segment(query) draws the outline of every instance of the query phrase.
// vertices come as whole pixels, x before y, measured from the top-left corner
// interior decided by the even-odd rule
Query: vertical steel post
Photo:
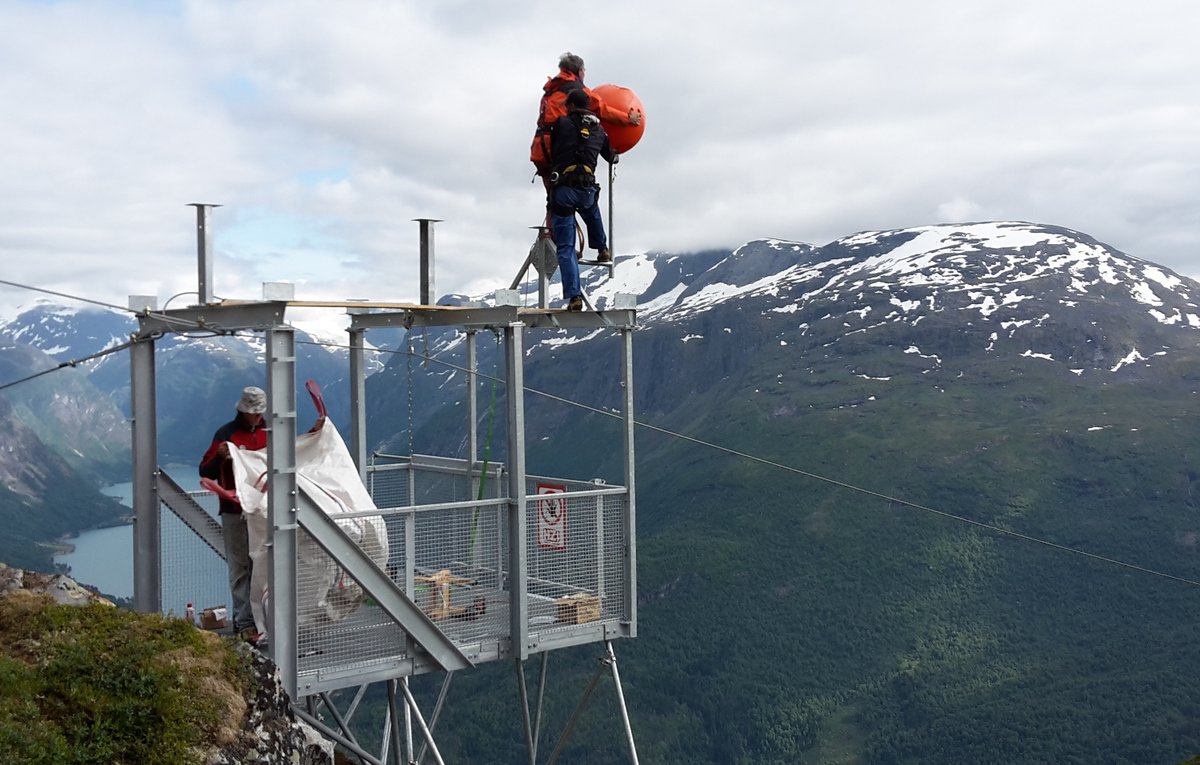
[[[161,569],[158,497],[155,488],[155,472],[157,468],[155,345],[153,340],[146,339],[134,343],[130,349],[132,433],[132,477],[134,521],[133,560],[135,609],[144,612],[158,612],[161,608]]]
[[[196,210],[198,277],[198,305],[207,305],[214,302],[213,281],[213,251],[209,228],[212,210],[222,205],[206,203],[190,203]]]
[[[420,717],[419,710],[416,709],[409,687],[409,677],[405,676],[399,680],[400,686],[404,692],[405,698],[410,701],[404,706],[404,724],[405,760],[408,764],[414,762],[413,729],[412,723],[414,711],[419,719]],[[430,740],[432,740],[431,735],[430,731]]]
[[[365,330],[359,329],[348,330],[349,338],[350,405],[351,411],[350,440],[350,452],[360,475],[365,485],[367,478],[367,448],[365,390],[366,367],[365,362]]]
[[[611,641],[605,640],[608,660],[614,681],[618,701],[618,705],[627,742],[629,746],[632,765],[639,765],[639,761],[622,686],[616,660]]]
[[[533,730],[524,670],[524,664],[522,660],[516,659],[515,664],[518,687],[518,694],[521,707],[523,730],[526,742],[530,765],[536,765],[536,750],[533,735]]]
[[[536,707],[536,713],[533,730],[533,735],[534,761],[536,762],[537,749],[541,734],[541,729],[545,697],[545,689],[547,676],[548,666],[549,651],[543,651],[541,655],[541,666],[539,680],[538,695]]]
[[[419,218],[413,220],[419,223],[420,231],[420,293],[419,304],[424,305],[433,305],[436,300],[435,292],[434,261],[434,242],[433,223],[442,222],[438,219]]]
[[[477,388],[478,384],[477,365],[477,330],[470,328],[466,328],[466,351],[468,402],[468,441],[467,445],[468,483],[472,480],[476,467],[478,455],[478,403]],[[481,483],[484,477],[480,475]]]
[[[624,592],[628,637],[636,637],[637,627],[637,567],[636,544],[636,506],[634,412],[633,351],[632,327],[622,327],[621,331],[622,347],[622,384],[623,392],[622,417],[624,434],[625,482],[627,501],[627,509],[622,522],[626,545]]]
[[[268,419],[268,528],[271,536],[268,625],[270,654],[279,670],[282,686],[292,698],[296,698],[297,678],[296,570],[297,494],[295,463],[296,417],[295,336],[292,327],[280,326],[267,331],[268,405],[266,415]]]
[[[529,655],[528,628],[528,597],[526,496],[523,363],[523,324],[515,322],[504,328],[506,360],[507,438],[509,538],[510,635],[515,659],[525,660]]]
[[[438,765],[445,765],[444,761],[437,746],[433,738],[432,732],[421,714],[407,683],[401,683],[400,688],[404,695],[407,707],[406,708],[411,710],[428,746],[428,750]]]
[[[614,232],[615,228],[613,206],[613,190],[615,174],[614,166],[610,163],[608,167],[608,206],[609,217],[607,235],[608,233],[608,248],[615,258],[615,246]]]
[[[401,764],[404,757],[401,737],[397,689],[399,682],[396,678],[386,680],[388,708],[388,718],[390,722],[390,748],[394,751],[395,761]]]

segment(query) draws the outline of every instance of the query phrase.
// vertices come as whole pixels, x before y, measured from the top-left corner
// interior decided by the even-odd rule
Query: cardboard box
[[[225,605],[218,606],[207,608],[201,613],[200,622],[201,628],[207,630],[217,630],[224,629],[227,625],[228,613]]]
[[[584,593],[575,593],[571,595],[560,597],[555,600],[556,608],[556,617],[558,621],[574,624],[582,624],[600,619],[600,600],[598,596]]]

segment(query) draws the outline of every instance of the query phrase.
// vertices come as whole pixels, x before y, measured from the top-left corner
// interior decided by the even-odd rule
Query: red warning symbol
[[[566,487],[560,485],[538,484],[536,488],[538,496],[547,498],[537,500],[537,545],[548,549],[565,550],[567,545],[566,536],[566,522],[567,508]]]

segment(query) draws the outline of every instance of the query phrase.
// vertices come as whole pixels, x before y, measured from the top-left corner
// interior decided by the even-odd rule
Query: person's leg
[[[560,271],[564,301],[581,295],[578,266],[574,250],[575,217],[574,209],[561,203],[567,200],[569,189],[559,187],[554,190],[552,197],[554,203],[551,207],[551,221],[552,231],[556,245],[556,253]]]
[[[250,597],[251,567],[247,529],[244,517],[239,513],[225,513],[221,516],[224,543],[232,601],[230,612],[234,633],[255,626]]]
[[[590,195],[592,203],[588,206],[579,208],[579,213],[587,229],[588,242],[591,248],[598,250],[604,250],[608,248],[607,237],[605,232],[601,210],[597,201],[599,192],[598,189]]]

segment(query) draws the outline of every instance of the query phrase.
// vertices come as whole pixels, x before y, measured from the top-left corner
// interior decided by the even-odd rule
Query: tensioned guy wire
[[[639,427],[765,465],[866,495],[881,499],[1024,541],[1039,544],[1053,549],[1186,584],[1200,587],[1200,581],[1195,580],[1090,552],[938,509],[817,474],[778,462],[680,433],[634,419],[634,424]],[[605,410],[525,386],[524,391],[615,419],[621,419],[623,415],[618,411]],[[466,372],[464,367],[434,357],[428,357],[427,361],[435,361],[448,367]],[[402,352],[385,349],[376,349],[382,352],[395,353]],[[492,377],[485,373],[476,371],[480,377]]]

